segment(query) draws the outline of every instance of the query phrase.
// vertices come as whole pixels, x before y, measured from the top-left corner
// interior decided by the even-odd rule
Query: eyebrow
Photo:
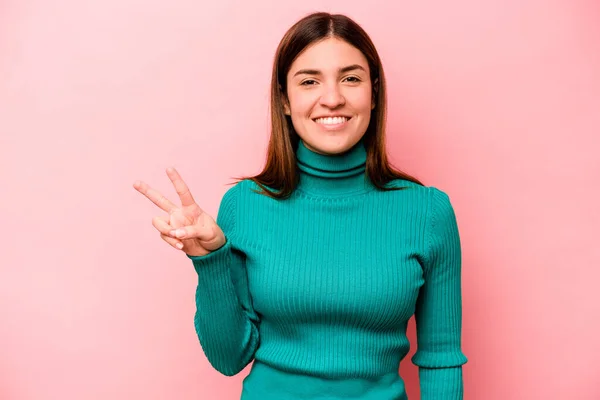
[[[309,75],[322,75],[322,72],[320,70],[312,69],[301,69],[294,74],[294,77],[298,75],[304,74]],[[339,69],[338,71],[339,73],[343,73],[355,70],[361,70],[366,72],[365,69],[361,66],[357,64],[353,64]]]

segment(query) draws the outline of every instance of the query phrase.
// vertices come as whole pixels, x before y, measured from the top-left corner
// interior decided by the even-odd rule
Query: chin
[[[319,140],[313,141],[314,145],[312,145],[305,140],[305,143],[309,149],[315,150],[319,153],[331,155],[340,154],[345,152],[351,149],[360,139],[360,136],[356,140],[352,140],[347,137],[343,138],[339,137],[331,136],[326,138],[319,138]]]

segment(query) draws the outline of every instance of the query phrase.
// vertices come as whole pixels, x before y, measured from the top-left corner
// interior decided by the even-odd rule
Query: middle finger
[[[178,194],[181,200],[182,206],[189,206],[195,203],[194,199],[187,185],[183,180],[177,171],[173,167],[169,167],[166,171]]]

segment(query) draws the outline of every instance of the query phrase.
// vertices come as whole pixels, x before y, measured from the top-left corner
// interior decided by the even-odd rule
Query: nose
[[[320,99],[320,104],[329,108],[335,108],[341,105],[345,105],[345,99],[339,88],[337,84],[331,85],[324,85],[324,91]]]

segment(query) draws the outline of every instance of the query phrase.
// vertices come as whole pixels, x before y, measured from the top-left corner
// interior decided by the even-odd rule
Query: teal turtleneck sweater
[[[289,199],[276,200],[254,192],[260,188],[249,179],[238,182],[223,194],[216,221],[226,236],[225,246],[204,256],[189,256],[197,273],[195,328],[203,351],[213,367],[226,376],[234,376],[254,360],[251,370],[243,382],[242,400],[343,400],[407,400],[403,379],[399,375],[399,363],[410,351],[406,330],[409,317],[416,315],[417,350],[411,361],[419,367],[421,400],[457,400],[463,397],[462,365],[468,361],[461,349],[461,248],[455,215],[448,196],[441,190],[402,180],[394,181],[389,185],[409,187],[404,190],[383,192],[376,189],[365,174],[366,150],[362,141],[342,155],[324,155],[311,151],[300,141],[296,154],[300,175],[300,184]]]

